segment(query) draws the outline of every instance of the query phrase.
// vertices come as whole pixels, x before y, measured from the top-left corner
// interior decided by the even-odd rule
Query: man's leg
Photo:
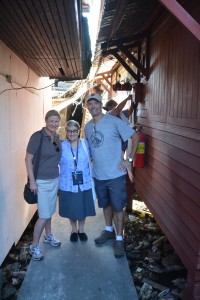
[[[124,215],[123,211],[121,212],[114,212],[114,222],[116,230],[117,236],[122,236],[123,234],[123,227],[124,219]]]
[[[112,224],[113,214],[112,205],[111,207],[110,205],[105,208],[103,208],[105,222],[106,224],[105,230],[103,231],[102,232],[99,237],[98,237],[94,240],[97,245],[103,244],[105,242],[110,239],[114,239],[115,237],[115,232],[114,232]]]
[[[114,212],[114,221],[117,233],[116,235],[116,239],[114,243],[114,254],[116,258],[121,258],[125,256],[124,242],[123,239],[123,229],[124,219],[124,215],[123,211],[119,212]]]
[[[125,186],[125,176],[117,178],[113,183],[114,183],[112,190],[112,203],[113,207],[114,215],[113,217],[116,230],[116,239],[114,243],[114,254],[116,258],[120,258],[125,256],[125,252],[124,245],[123,236],[124,216],[123,208],[125,207],[126,203],[126,198],[127,198]]]
[[[98,237],[94,240],[97,245],[103,244],[105,242],[110,239],[114,239],[115,237],[115,232],[112,225],[113,213],[112,208],[110,204],[109,194],[108,187],[108,180],[100,180],[94,179],[95,183],[95,187],[97,195],[99,207],[102,208],[103,208],[105,223],[106,224],[105,229],[100,235],[99,237]]]
[[[112,206],[110,205],[105,208],[103,208],[104,215],[106,226],[112,226],[113,213]]]

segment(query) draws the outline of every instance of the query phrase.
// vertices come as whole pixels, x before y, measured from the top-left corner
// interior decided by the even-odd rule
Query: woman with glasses
[[[61,153],[61,142],[59,136],[56,132],[59,126],[60,120],[60,114],[55,110],[51,110],[46,113],[45,120],[45,126],[41,130],[34,133],[30,138],[27,148],[26,157],[25,159],[26,167],[30,184],[30,189],[38,194],[38,202],[37,204],[39,217],[34,228],[33,241],[29,251],[33,259],[38,261],[42,259],[43,257],[39,244],[40,238],[43,231],[45,228],[45,236],[43,242],[55,247],[60,246],[61,242],[55,238],[51,230],[51,219],[56,209],[56,202],[58,189],[59,175],[59,170],[58,166],[60,161]],[[36,179],[34,174],[35,166],[34,166],[36,157],[39,151],[40,153]],[[41,151],[39,149],[41,144]]]
[[[96,216],[94,202],[95,196],[93,186],[93,181],[91,173],[89,150],[86,141],[83,139],[79,139],[80,127],[79,123],[74,120],[69,120],[66,125],[66,133],[67,139],[62,142],[62,154],[60,164],[60,174],[59,197],[59,213],[61,217],[69,218],[72,229],[70,237],[70,242],[77,242],[79,238],[82,241],[87,241],[88,237],[84,231],[85,220],[87,216]]]

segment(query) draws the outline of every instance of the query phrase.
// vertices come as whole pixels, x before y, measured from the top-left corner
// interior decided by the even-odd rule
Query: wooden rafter
[[[115,14],[113,18],[113,22],[111,32],[109,36],[109,41],[113,39],[115,36],[115,34],[121,23],[122,18],[124,14],[124,11],[127,5],[128,0],[122,0],[124,1],[118,0],[117,6],[115,12]]]
[[[145,36],[141,34],[140,38],[143,37],[143,39],[141,40],[135,41],[133,43],[126,45],[123,44],[118,41],[115,41],[115,45],[114,48],[106,49],[103,47],[104,48],[103,53],[103,55],[108,56],[106,55],[112,54],[119,62],[138,83],[140,80],[140,72],[147,80],[149,77],[149,37],[147,33]],[[118,52],[122,53],[134,64],[137,69],[137,75],[130,67],[126,62],[122,56]],[[142,40],[146,43],[145,44],[145,67],[141,62],[141,46]],[[131,53],[129,49],[133,48],[133,44],[135,49],[136,47],[137,49],[136,51],[138,54],[137,58]]]
[[[119,49],[115,48],[115,49],[106,50],[104,53],[104,55],[107,55],[112,54],[128,72],[138,83],[140,79],[139,77],[130,67],[118,53]]]
[[[98,76],[108,75],[107,74],[109,75],[114,73],[114,71],[110,70],[111,71],[107,71],[96,74],[96,78]]]
[[[111,90],[107,88],[107,86],[102,82],[103,78],[99,78],[98,80],[97,78],[97,82],[101,84],[100,85],[104,87],[104,88],[108,93],[110,97],[111,94]]]
[[[112,50],[112,53],[116,58],[123,66],[134,79],[138,82],[139,82],[139,78],[138,76],[130,67],[117,52],[117,51]]]
[[[111,88],[111,82],[107,79],[111,76],[107,77],[104,75],[102,75],[103,78]]]
[[[184,25],[200,42],[200,24],[196,22],[188,12],[175,0],[159,0],[159,2],[163,4],[167,9],[168,10]]]
[[[107,41],[101,44],[101,50],[104,50],[108,48],[109,47],[117,46],[123,44],[128,43],[129,45],[129,47],[136,46],[137,43],[145,38],[147,34],[147,32],[142,32],[144,33],[136,34],[135,34],[126,38],[119,39],[110,41],[109,42]],[[130,44],[131,43],[133,44]]]
[[[121,45],[118,47],[136,67],[147,79],[148,77],[148,70],[145,68],[143,66],[140,62],[140,60],[135,58],[135,56],[131,54],[131,52],[123,46]]]

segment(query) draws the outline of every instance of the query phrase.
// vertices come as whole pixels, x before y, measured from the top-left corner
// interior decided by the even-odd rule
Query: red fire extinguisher
[[[145,156],[145,135],[142,130],[142,126],[140,125],[138,125],[136,129],[136,131],[139,136],[139,141],[138,146],[136,152],[135,159],[133,165],[134,167],[139,168],[144,168]]]

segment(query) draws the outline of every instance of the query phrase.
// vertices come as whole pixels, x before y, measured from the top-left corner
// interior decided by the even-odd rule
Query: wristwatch
[[[133,161],[133,159],[132,158],[128,158],[128,160],[131,164]]]

